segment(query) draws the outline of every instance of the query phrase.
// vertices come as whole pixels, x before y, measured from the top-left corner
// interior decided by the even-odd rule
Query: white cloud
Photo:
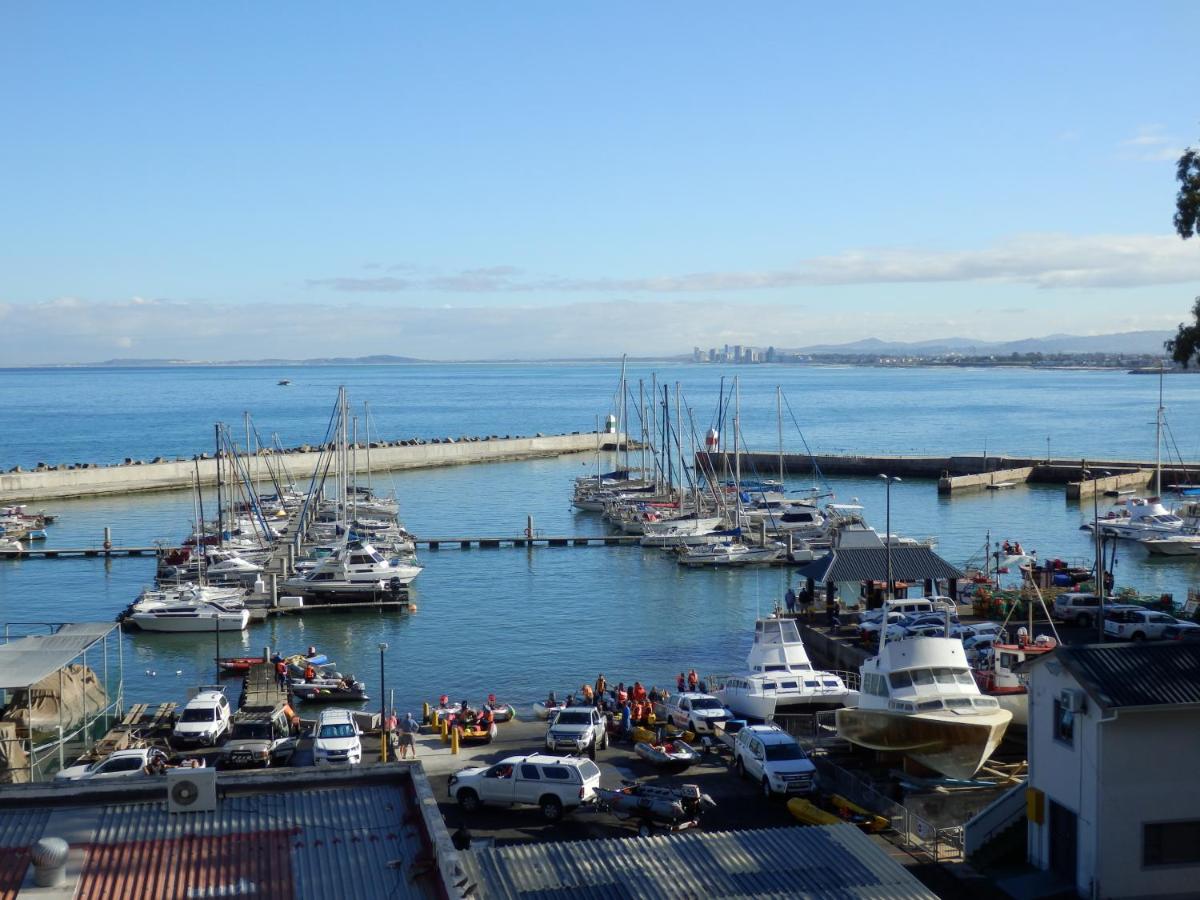
[[[425,306],[396,309],[358,302],[309,304],[287,303],[236,305],[206,301],[96,302],[10,304],[0,338],[0,358],[13,365],[99,361],[132,354],[111,349],[137,347],[141,356],[189,360],[296,358],[389,354],[437,360],[518,358],[535,359],[620,355],[657,356],[689,352],[692,347],[737,343],[791,347],[875,337],[905,341],[954,336],[992,340],[1026,337],[1030,332],[1101,332],[1173,327],[1182,315],[1121,307],[1118,317],[1096,313],[1082,326],[1078,301],[1040,305],[1035,320],[1014,311],[999,317],[975,314],[975,305],[956,311],[918,309],[906,304],[875,311],[846,300],[830,288],[810,303],[763,304],[701,298],[639,302],[609,301],[534,306]]]
[[[1183,152],[1183,142],[1167,135],[1164,126],[1157,124],[1139,126],[1135,135],[1121,142],[1122,156],[1140,161],[1153,162],[1176,161]]]
[[[1015,236],[987,248],[967,250],[904,248],[851,249],[838,254],[808,258],[795,267],[760,271],[719,271],[623,278],[606,277],[578,278],[529,275],[510,265],[465,269],[456,273],[407,277],[337,277],[309,280],[308,286],[352,293],[567,294],[667,294],[765,291],[819,285],[978,282],[1028,284],[1043,288],[1125,287],[1200,281],[1200,254],[1171,235],[1101,235],[1029,234]]]

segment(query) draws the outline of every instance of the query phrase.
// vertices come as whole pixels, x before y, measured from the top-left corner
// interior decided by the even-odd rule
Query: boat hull
[[[228,632],[238,632],[246,629],[249,619],[249,612],[244,610],[238,615],[223,615],[217,618],[210,616],[181,616],[159,617],[149,614],[135,614],[129,619],[143,631],[169,633],[211,633],[215,631]]]
[[[903,753],[921,764],[950,778],[971,779],[999,745],[1013,717],[1011,711],[1000,709],[986,714],[960,717],[953,713],[933,714],[901,714],[886,709],[841,708],[835,713],[838,736],[872,750]]]

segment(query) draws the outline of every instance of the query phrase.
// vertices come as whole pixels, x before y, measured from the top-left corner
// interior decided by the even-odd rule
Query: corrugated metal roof
[[[0,644],[0,689],[23,689],[32,685],[70,663],[118,627],[115,623],[75,623],[62,626],[55,634],[26,636]]]
[[[888,570],[888,552],[886,547],[833,548],[827,555],[796,570],[801,578],[812,578],[816,583],[839,582],[886,581]],[[905,546],[891,548],[893,580],[917,583],[926,579],[963,579],[964,573],[927,548]]]
[[[485,848],[463,854],[481,900],[556,900],[568,895],[574,900],[680,900],[684,898],[780,898],[916,898],[931,900],[937,897],[853,825],[836,825],[712,833],[690,832],[639,839],[623,838],[564,843],[539,843]]]
[[[1200,645],[1194,643],[1168,642],[1154,643],[1131,643],[1060,647],[1052,656],[1064,664],[1093,699],[1107,708],[1137,707],[1184,704],[1200,704]]]
[[[29,847],[42,836],[44,826],[51,815],[48,809],[19,809],[0,812],[0,900],[13,900],[18,893],[30,862]]]
[[[308,898],[359,897],[425,898],[439,895],[436,869],[426,878],[415,874],[426,865],[427,850],[419,827],[420,813],[399,786],[376,784],[325,789],[234,795],[220,799],[217,812],[167,813],[165,801],[114,805],[105,807],[80,884],[79,898],[239,896],[238,885],[255,884],[255,896]]]

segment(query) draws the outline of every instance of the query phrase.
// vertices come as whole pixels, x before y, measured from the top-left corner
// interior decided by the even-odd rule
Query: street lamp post
[[[890,525],[890,494],[892,484],[903,480],[898,476],[891,476],[882,473],[879,477],[886,483],[886,549],[887,573],[886,600],[893,600],[894,586],[892,558],[892,535]],[[884,628],[886,631],[887,621],[887,612],[885,608],[884,617]]]
[[[1104,639],[1104,631],[1103,626],[1106,588],[1103,555],[1103,536],[1099,526],[1098,505],[1098,485],[1093,482],[1093,529],[1095,541],[1095,556],[1097,595],[1098,600],[1097,615],[1097,640],[1102,643]],[[1095,481],[1096,476],[1086,468],[1081,471],[1084,478]],[[1103,475],[1108,476],[1107,471]]]
[[[386,725],[387,719],[385,679],[385,670],[384,666],[385,652],[390,648],[387,643],[381,642],[378,646],[380,654],[380,677],[381,688],[380,692],[381,712],[380,726],[381,730],[381,762],[387,762],[388,736]]]

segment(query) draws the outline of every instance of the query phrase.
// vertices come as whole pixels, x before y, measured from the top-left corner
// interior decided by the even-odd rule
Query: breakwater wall
[[[875,478],[882,474],[907,478],[939,481],[939,490],[945,493],[974,488],[981,489],[994,482],[1010,481],[1066,485],[1068,500],[1089,497],[1094,490],[1146,485],[1155,461],[1138,460],[1039,458],[1003,455],[918,456],[910,455],[831,455],[783,454],[783,470],[790,474],[806,474],[819,470],[822,474]],[[778,453],[742,453],[741,464],[742,477],[776,477],[781,466]],[[1200,483],[1200,465],[1162,464],[1164,489],[1172,483]],[[712,466],[719,473],[733,468],[733,455],[729,453],[699,453],[700,463]]]
[[[128,460],[114,465],[75,464],[63,466],[41,466],[31,471],[14,470],[0,474],[0,502],[18,503],[67,498],[185,489],[192,487],[198,468],[201,484],[216,484],[216,460],[208,453],[189,459]],[[551,457],[571,453],[596,452],[597,436],[593,431],[560,435],[538,435],[531,437],[469,437],[370,443],[370,468],[375,472]],[[268,480],[267,459],[278,474],[306,485],[321,457],[320,447],[306,445],[283,452],[262,450],[258,459],[250,457],[247,464],[255,480]],[[366,445],[360,443],[355,457],[358,471],[367,471]],[[617,435],[600,434],[601,448],[611,450],[617,446]]]

